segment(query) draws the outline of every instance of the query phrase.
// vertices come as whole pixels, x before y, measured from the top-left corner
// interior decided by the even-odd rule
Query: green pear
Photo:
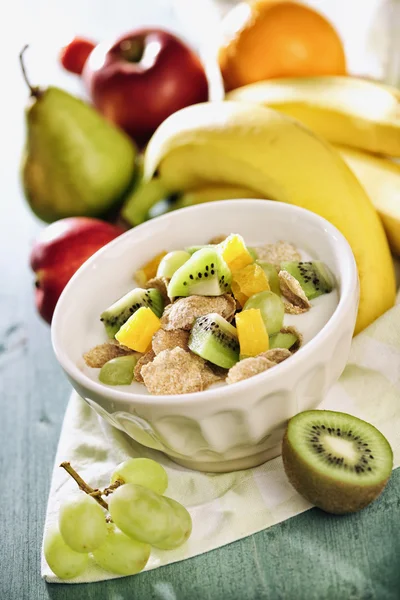
[[[134,177],[137,151],[131,139],[117,127],[110,123],[91,106],[56,87],[49,87],[43,90],[31,86],[27,78],[23,62],[25,47],[20,56],[21,65],[24,77],[30,89],[32,101],[26,112],[27,132],[27,140],[22,169],[22,180],[26,197],[34,213],[44,221],[51,222],[68,216],[101,216],[120,204]]]

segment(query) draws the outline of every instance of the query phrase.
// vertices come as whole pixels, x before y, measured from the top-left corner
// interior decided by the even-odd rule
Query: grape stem
[[[110,494],[116,489],[122,485],[123,485],[124,481],[117,479],[115,482],[103,490],[102,495],[108,496]]]
[[[89,486],[80,476],[73,468],[69,462],[65,461],[60,464],[60,467],[64,468],[67,472],[76,482],[81,490],[94,498],[104,509],[108,510],[108,504],[103,500],[101,496],[102,492],[98,489],[94,489]]]

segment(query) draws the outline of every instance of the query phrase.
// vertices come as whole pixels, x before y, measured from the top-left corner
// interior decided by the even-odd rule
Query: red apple
[[[52,224],[45,229],[36,241],[30,255],[30,264],[32,269],[36,274],[36,281],[35,300],[38,311],[44,320],[51,323],[54,310],[59,297],[70,278],[85,261],[99,249],[125,231],[121,228],[97,219],[82,217],[73,217],[60,220]]]
[[[147,141],[159,125],[171,114],[189,105],[208,101],[208,81],[203,67],[197,55],[184,43],[171,33],[158,29],[140,29],[126,34],[111,46],[100,44],[93,50],[84,66],[83,77],[94,104],[107,118],[122,128],[140,144]]]
[[[69,44],[62,48],[60,54],[60,61],[63,67],[68,71],[75,74],[81,75],[85,64],[88,57],[97,44],[87,39],[79,37],[74,37],[69,43]]]

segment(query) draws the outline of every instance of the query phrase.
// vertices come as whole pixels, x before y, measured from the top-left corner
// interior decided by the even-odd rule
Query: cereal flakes
[[[279,270],[281,262],[290,261],[301,261],[301,256],[300,254],[294,245],[284,241],[280,241],[272,244],[267,244],[254,248],[258,256],[258,259],[275,265]]]
[[[143,378],[141,372],[142,368],[146,365],[153,361],[155,357],[155,353],[151,350],[141,356],[137,362],[134,369],[134,377],[137,382],[143,383]]]
[[[98,345],[83,354],[83,358],[87,366],[94,368],[101,368],[104,364],[110,360],[120,356],[123,356],[136,353],[134,351],[120,344],[115,340],[111,340],[103,344]]]
[[[228,321],[233,318],[236,308],[236,303],[234,299],[231,295],[227,294],[226,295],[213,297],[192,295],[178,300],[165,308],[161,321],[162,328],[168,331],[177,329],[190,330],[196,318],[212,313],[218,313]]]
[[[275,348],[269,350],[259,355],[277,364],[285,360],[291,356],[293,354],[288,349],[282,348]]]
[[[157,355],[152,362],[150,362],[142,367],[141,372],[145,385],[150,393],[162,395],[191,393],[201,391],[203,388],[202,373],[201,375],[202,368],[199,362],[193,360],[192,355],[179,347],[169,350],[164,350]]]
[[[159,329],[153,336],[152,344],[152,348],[156,356],[157,355],[164,350],[171,350],[176,347],[179,347],[187,351],[188,351],[188,343],[190,332],[184,330],[178,329],[170,331],[167,331],[163,329]]]
[[[229,384],[235,383],[246,379],[261,373],[276,365],[276,363],[260,355],[261,356],[247,358],[238,362],[229,370],[226,382]]]
[[[278,275],[281,293],[288,302],[285,304],[285,311],[290,313],[291,305],[301,309],[301,313],[311,309],[311,305],[300,284],[293,276],[286,271],[281,270]],[[290,314],[300,314],[291,312]],[[288,310],[286,311],[286,306],[288,306]]]

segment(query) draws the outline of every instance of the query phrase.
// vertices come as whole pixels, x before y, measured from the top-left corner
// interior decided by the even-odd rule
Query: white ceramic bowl
[[[52,324],[52,341],[57,358],[75,389],[99,415],[143,445],[165,452],[176,462],[193,469],[216,472],[253,467],[279,454],[282,436],[288,419],[300,411],[317,407],[329,388],[336,382],[346,364],[355,323],[358,303],[358,278],[352,251],[344,238],[331,224],[309,211],[278,202],[246,199],[208,203],[180,210],[155,219],[129,231],[100,250],[81,267],[65,288],[57,305]],[[339,286],[339,303],[333,315],[320,332],[294,355],[269,371],[232,385],[226,385],[201,392],[182,395],[155,396],[147,394],[143,386],[137,383],[137,392],[124,391],[123,387],[113,388],[90,378],[84,373],[83,352],[107,339],[98,315],[109,305],[133,287],[132,276],[135,270],[159,252],[207,242],[213,236],[232,232],[240,233],[252,245],[285,239],[328,264],[335,275]]]

